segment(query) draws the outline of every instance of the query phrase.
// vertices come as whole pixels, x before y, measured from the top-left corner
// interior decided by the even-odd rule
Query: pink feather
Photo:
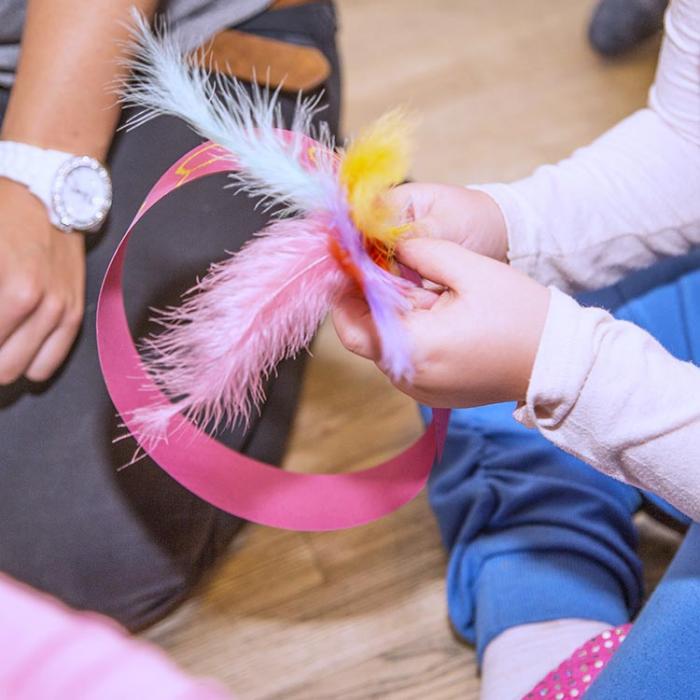
[[[327,231],[317,218],[276,221],[229,259],[212,266],[206,277],[188,292],[182,305],[159,313],[156,319],[164,328],[163,332],[144,341],[144,364],[149,373],[171,401],[158,400],[150,407],[134,413],[135,435],[139,440],[157,440],[165,436],[170,420],[180,412],[202,428],[210,424],[230,426],[239,419],[246,421],[264,399],[264,381],[280,361],[296,354],[310,343],[314,333],[328,311],[335,295],[348,282],[329,252]]]

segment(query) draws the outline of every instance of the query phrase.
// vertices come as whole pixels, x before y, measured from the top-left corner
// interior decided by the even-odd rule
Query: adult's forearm
[[[127,51],[125,44],[128,38],[129,11],[133,5],[149,16],[153,13],[157,0],[64,0],[29,0],[18,71],[1,133],[2,138],[30,143],[42,147],[105,158],[120,114],[112,86],[115,80],[123,76],[125,70],[121,61]]]

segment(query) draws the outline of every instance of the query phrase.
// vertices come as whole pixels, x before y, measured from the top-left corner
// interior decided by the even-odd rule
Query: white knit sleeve
[[[516,410],[515,417],[526,425],[537,428],[550,441],[612,477],[656,493],[695,520],[700,522],[700,462],[697,449],[700,444],[700,367],[674,358],[647,332],[628,322],[616,320],[604,310],[579,306],[573,299],[553,288],[547,318],[530,381],[526,403]]]
[[[479,186],[494,198],[503,211],[507,223],[511,263],[542,282],[567,290],[599,288],[619,279],[629,271],[645,267],[660,258],[681,255],[700,243],[700,0],[673,0],[666,16],[666,31],[655,82],[650,92],[649,106],[630,116],[592,143],[558,164],[542,166],[529,177],[514,183]]]

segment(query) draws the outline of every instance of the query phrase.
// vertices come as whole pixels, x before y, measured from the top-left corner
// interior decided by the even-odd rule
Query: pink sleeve
[[[530,177],[508,185],[499,184],[479,186],[494,198],[502,210],[507,223],[512,264],[547,285],[553,284],[564,290],[599,288],[615,281],[630,271],[644,267],[661,258],[681,255],[700,242],[700,0],[673,0],[666,16],[666,33],[648,107],[635,113],[589,145],[558,164],[540,167]]]
[[[45,596],[0,575],[0,697],[21,700],[94,700],[123,700],[127,698],[147,698],[151,700],[222,700],[232,697],[215,685],[191,679],[176,668],[160,650],[132,639],[114,622],[95,614],[74,612]]]
[[[550,306],[530,382],[526,403],[516,410],[515,417],[526,425],[537,428],[548,440],[612,477],[656,493],[695,520],[700,522],[700,465],[697,448],[700,443],[700,368],[672,357],[652,336],[633,324],[617,320],[601,309],[581,307],[571,298],[552,287]]]

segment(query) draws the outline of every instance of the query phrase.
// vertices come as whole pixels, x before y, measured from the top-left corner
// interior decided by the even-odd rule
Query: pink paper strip
[[[187,489],[221,509],[245,519],[270,526],[301,531],[325,531],[357,526],[387,515],[415,497],[424,486],[435,458],[441,450],[450,411],[438,409],[427,431],[411,446],[396,457],[363,471],[344,474],[311,474],[287,472],[235,452],[199,430],[183,418],[178,425],[172,426],[167,439],[146,450],[156,463]],[[128,326],[123,299],[122,278],[126,249],[134,228],[142,216],[161,199],[181,185],[207,175],[237,169],[235,159],[229,152],[208,141],[189,152],[168,169],[151,190],[116,250],[104,279],[97,306],[97,339],[99,358],[108,391],[127,428],[131,428],[129,418],[134,410],[149,405],[160,392],[143,368]],[[313,167],[313,150],[322,146],[309,139],[305,160]]]

